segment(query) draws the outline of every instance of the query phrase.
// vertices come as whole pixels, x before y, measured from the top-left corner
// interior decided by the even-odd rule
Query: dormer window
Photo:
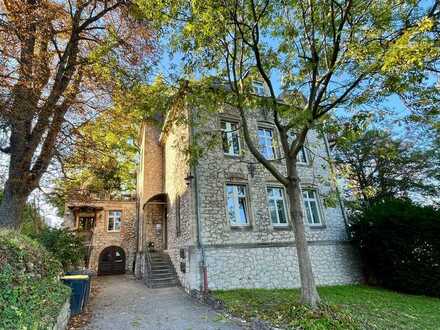
[[[254,93],[260,96],[265,96],[266,94],[265,88],[263,82],[259,81],[253,81],[253,83],[252,84]]]

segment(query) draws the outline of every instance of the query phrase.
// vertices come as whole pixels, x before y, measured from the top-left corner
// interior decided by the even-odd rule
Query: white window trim
[[[234,228],[235,227],[250,227],[251,225],[250,203],[249,200],[249,192],[247,184],[243,183],[227,182],[225,185],[225,199],[226,197],[225,204],[225,208],[228,221],[230,227]],[[228,197],[228,192],[227,190],[228,186],[243,186],[245,191],[245,196],[246,206],[245,211],[246,209],[246,216],[247,223],[245,224],[234,224],[232,223],[230,217],[229,219]],[[238,191],[237,188],[236,190],[235,188],[233,194],[234,198],[234,211],[236,216],[239,215]]]
[[[303,162],[297,158],[297,164],[302,165],[309,165],[310,163],[309,153],[307,147],[306,149],[307,142],[307,138],[306,140],[301,148],[304,150],[304,154],[305,156],[306,162]],[[288,140],[289,146],[292,141],[290,136],[292,135],[290,134],[288,134]],[[298,154],[298,156],[300,155],[301,151],[301,149]],[[291,133],[290,131],[289,133]]]
[[[268,185],[267,187],[266,185],[267,203],[267,207],[269,212],[269,216],[271,223],[273,227],[279,227],[284,228],[289,226],[289,216],[287,212],[287,202],[285,190],[283,187],[279,186]],[[277,203],[275,203],[277,210],[277,218],[278,222],[273,224],[272,219],[270,212],[269,203],[270,198],[268,193],[268,189],[281,189],[282,193],[282,199],[277,198],[273,200],[281,200],[283,201],[284,211],[286,218],[286,223],[280,223],[279,220],[278,207]]]
[[[226,134],[226,138],[228,142],[229,146],[229,150],[226,153],[223,149],[223,144],[222,146],[222,150],[224,154],[224,155],[238,157],[236,156],[240,156],[242,147],[241,146],[240,135],[238,127],[239,123],[235,121],[226,119],[220,119],[220,128],[222,136],[222,140],[223,138],[223,134]],[[231,143],[232,139],[232,134],[237,134],[238,149],[238,153],[237,154],[233,152],[234,148],[233,149],[233,144]],[[222,128],[222,125],[223,121],[226,125],[225,129]],[[235,129],[232,128],[232,125],[237,125],[237,128]],[[230,152],[231,150],[232,148],[232,152]]]
[[[276,136],[275,131],[273,128],[264,126],[258,126],[257,131],[258,144],[260,153],[268,160],[273,160],[277,159],[278,156],[276,144]],[[271,145],[273,156],[272,158],[267,158],[266,156],[261,149],[262,146],[260,144],[260,134],[259,136],[260,130],[266,131],[270,131],[272,135],[270,141],[271,141]],[[265,141],[269,140],[265,135]]]
[[[266,90],[265,86],[263,82],[258,80],[254,80],[252,83],[252,88],[254,93],[259,96],[266,96]]]
[[[301,149],[298,154],[299,156],[301,152],[304,152],[305,160],[305,162],[301,161],[302,160],[297,160],[297,164],[304,165],[309,165],[310,161],[309,163],[309,158],[308,151],[305,146],[305,144],[301,147],[302,151]]]
[[[122,211],[120,210],[110,210],[108,211],[107,228],[107,232],[120,232],[122,224]],[[110,219],[110,218],[114,218],[113,219],[115,218],[109,215],[113,212],[119,212],[120,215],[119,220],[119,229],[115,229],[111,230],[109,229]],[[115,225],[112,226],[115,227]]]
[[[305,220],[305,221],[309,227],[324,227],[324,223],[322,205],[321,207],[320,196],[317,188],[311,187],[302,187],[301,190],[301,197],[303,208],[303,213]],[[315,196],[315,200],[319,219],[319,223],[309,223],[307,216],[308,211],[305,205],[306,200],[304,200],[304,196],[303,195],[304,191],[313,191]],[[307,198],[308,202],[309,198]]]

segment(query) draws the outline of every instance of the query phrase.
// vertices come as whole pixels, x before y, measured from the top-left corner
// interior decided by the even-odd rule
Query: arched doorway
[[[109,246],[102,251],[99,258],[98,275],[125,274],[125,264],[126,260],[125,253],[121,247],[115,246]]]
[[[167,194],[158,194],[149,199],[144,205],[144,235],[145,241],[144,243],[147,248],[151,250],[161,251],[167,249]]]

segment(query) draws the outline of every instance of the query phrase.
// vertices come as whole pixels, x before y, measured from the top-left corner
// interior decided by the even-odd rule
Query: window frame
[[[122,223],[122,210],[109,210],[108,212],[107,231],[108,232],[119,232],[121,231]],[[114,229],[110,230],[110,219],[114,219],[112,220],[118,219],[113,216],[110,215],[115,212],[119,212],[119,227],[120,228],[116,229],[115,222],[113,222],[113,228]]]
[[[306,147],[307,141],[307,137],[306,140],[304,142],[302,147],[297,156],[297,164],[302,165],[310,165],[309,153]],[[292,134],[291,130],[288,134],[288,141],[289,145],[291,144],[292,140]],[[305,162],[301,161],[298,157],[301,153],[303,153],[305,160]]]
[[[255,80],[253,81],[252,82],[252,89],[255,95],[262,96],[266,96],[266,89],[264,84],[265,83],[259,80]],[[257,86],[258,84],[258,88]]]
[[[297,156],[297,164],[304,165],[309,165],[309,158],[307,149],[305,147],[305,143],[301,148]],[[305,161],[303,162],[302,160],[298,159],[298,157],[300,154],[304,155]]]
[[[277,228],[289,228],[290,225],[289,220],[290,220],[288,210],[288,202],[286,196],[285,188],[281,186],[273,185],[267,185],[266,187],[267,203],[267,209],[269,213],[269,218],[271,222],[272,227]],[[285,217],[286,219],[286,223],[280,223],[279,220],[279,216],[278,207],[277,203],[275,203],[277,211],[277,218],[278,222],[274,224],[272,217],[269,204],[270,198],[269,193],[269,189],[277,189],[281,190],[282,198],[283,199],[274,199],[275,201],[279,200],[283,200],[283,205]]]
[[[96,216],[94,215],[78,215],[77,222],[77,227],[76,229],[81,232],[88,231],[90,231],[94,229],[96,225]],[[89,223],[91,222],[91,224],[89,228],[81,228],[81,219],[87,220],[91,220],[93,221],[87,221],[87,223]],[[89,226],[84,226],[87,227]]]
[[[176,237],[180,237],[181,235],[181,196],[177,194],[175,203],[176,217]]]
[[[325,227],[324,220],[323,212],[320,200],[320,196],[318,191],[319,190],[313,187],[304,187],[302,188],[301,189],[301,196],[303,207],[303,213],[308,226],[312,228],[320,228]],[[307,214],[309,210],[308,210],[306,206],[306,201],[310,206],[310,201],[314,201],[308,197],[305,200],[304,196],[304,192],[307,192],[305,191],[312,192],[313,192],[315,198],[314,200],[316,204],[318,219],[319,217],[319,222],[317,223],[311,223],[309,222]],[[313,213],[310,208],[311,215],[313,216]]]
[[[228,118],[220,118],[220,127],[222,143],[222,151],[224,155],[231,157],[239,157],[242,151],[241,138],[239,125],[240,125],[239,121],[230,119]],[[233,144],[229,144],[230,139],[231,139],[232,141],[234,133],[237,137],[238,150],[237,153],[231,153],[229,152],[231,149],[234,150]],[[226,135],[227,143],[228,141],[229,148],[228,152],[225,152],[223,143],[224,139],[223,140],[224,135]],[[225,129],[223,129],[223,123],[225,123]],[[232,128],[232,124],[236,126],[236,128]],[[229,128],[227,127],[228,125],[229,123]],[[228,137],[231,135],[231,138]]]
[[[249,184],[241,182],[229,182],[231,181],[225,183],[225,207],[226,215],[228,223],[231,228],[251,228],[251,210],[248,185]],[[228,186],[234,186],[236,187],[240,186],[244,188],[245,196],[244,195],[245,200],[246,224],[238,224],[240,223],[232,224],[229,214]],[[236,217],[239,216],[240,209],[239,208],[239,201],[235,197],[239,197],[238,194],[237,189],[235,189],[234,193],[234,213]]]
[[[264,159],[270,160],[272,161],[277,159],[278,157],[278,149],[277,136],[275,131],[273,127],[264,126],[259,124],[257,128],[257,132],[258,146],[259,152],[266,158]],[[263,151],[261,147],[262,147],[260,143],[260,130],[266,131],[270,131],[271,133],[271,145],[273,156],[273,158],[267,158]],[[265,137],[265,141],[267,141],[268,140],[266,136]]]

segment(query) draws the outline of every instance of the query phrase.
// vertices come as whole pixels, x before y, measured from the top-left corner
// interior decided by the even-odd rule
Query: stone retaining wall
[[[56,322],[52,328],[52,330],[63,330],[67,329],[68,322],[70,318],[70,297],[64,304],[61,309],[58,315]]]
[[[296,251],[294,246],[270,246],[266,247],[234,247],[207,249],[206,254],[209,288],[210,290],[245,288],[294,288],[300,286],[300,281]],[[320,242],[315,244],[311,243],[309,247],[315,278],[318,285],[334,285],[356,283],[361,282],[362,278],[359,260],[354,248],[350,244],[341,242],[329,243]]]

